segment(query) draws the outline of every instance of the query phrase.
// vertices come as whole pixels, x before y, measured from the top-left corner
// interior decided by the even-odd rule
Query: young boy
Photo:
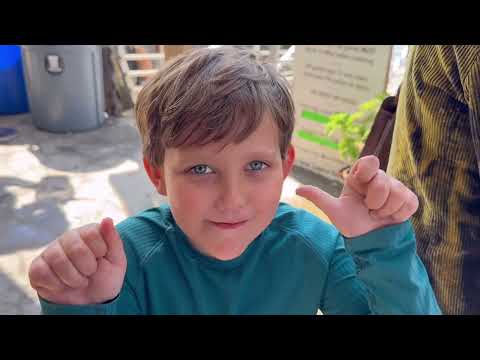
[[[409,219],[418,206],[417,197],[403,185],[380,170],[378,158],[371,156],[360,159],[354,166],[338,199],[310,186],[300,187],[297,193],[313,202],[328,215],[335,227],[304,211],[279,202],[283,183],[293,165],[296,152],[290,143],[294,124],[294,106],[286,83],[269,65],[259,63],[252,54],[243,50],[222,48],[197,50],[173,59],[140,92],[136,106],[137,123],[143,143],[144,166],[151,181],[160,194],[168,196],[169,205],[147,210],[125,220],[114,228],[111,219],[65,232],[32,262],[29,274],[31,284],[39,294],[43,313],[48,314],[316,314],[319,308],[325,314],[434,314],[440,313],[423,264],[417,256],[415,239]]]

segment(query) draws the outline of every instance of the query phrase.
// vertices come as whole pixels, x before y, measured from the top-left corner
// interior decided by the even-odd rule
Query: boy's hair
[[[254,53],[244,49],[222,48],[213,49],[201,48],[181,55],[167,62],[139,93],[135,107],[137,125],[143,142],[143,154],[152,165],[159,166],[163,163],[165,149],[193,145],[203,145],[219,141],[239,143],[247,138],[259,125],[265,115],[271,115],[278,128],[280,150],[283,159],[290,143],[295,121],[294,106],[287,82],[272,66],[258,61]]]

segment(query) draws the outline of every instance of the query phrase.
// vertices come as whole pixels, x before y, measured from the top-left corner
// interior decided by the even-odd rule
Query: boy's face
[[[283,182],[292,167],[294,159],[294,150],[291,145],[284,161],[280,155],[278,128],[270,117],[266,117],[254,133],[241,143],[235,144],[212,143],[208,145],[166,149],[163,166],[159,168],[152,168],[146,159],[144,162],[146,171],[159,192],[168,196],[172,212],[177,223],[189,238],[193,246],[203,253],[222,260],[232,259],[239,256],[246,248],[272,221],[279,203]]]

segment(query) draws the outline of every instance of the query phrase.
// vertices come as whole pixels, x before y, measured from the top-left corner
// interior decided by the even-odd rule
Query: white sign
[[[294,71],[294,96],[296,108],[297,123],[293,142],[297,150],[297,164],[318,173],[331,177],[335,177],[338,170],[347,165],[340,157],[336,147],[336,140],[326,136],[324,126],[328,120],[327,116],[335,112],[354,112],[361,103],[373,98],[386,90],[390,62],[392,51],[392,45],[309,45],[301,46],[297,45],[295,50]]]

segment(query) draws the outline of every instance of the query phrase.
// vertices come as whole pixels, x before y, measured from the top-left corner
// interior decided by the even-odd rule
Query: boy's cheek
[[[251,203],[255,203],[257,208],[276,208],[281,197],[283,186],[283,180],[278,179],[264,184],[253,191],[250,198]]]
[[[193,212],[197,209],[209,206],[208,202],[209,194],[207,190],[201,192],[197,191],[193,191],[188,188],[188,186],[182,186],[181,184],[177,184],[169,187],[169,201],[171,205],[179,209],[186,208],[191,212]]]

